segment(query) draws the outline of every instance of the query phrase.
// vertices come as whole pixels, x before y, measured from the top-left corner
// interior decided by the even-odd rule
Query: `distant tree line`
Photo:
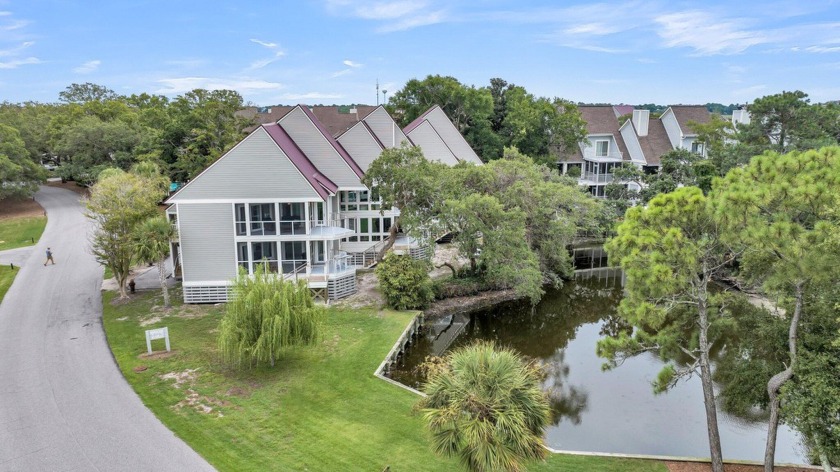
[[[0,102],[0,132],[4,145],[0,152],[0,181],[5,187],[24,191],[0,193],[0,199],[10,194],[18,196],[30,195],[45,177],[42,163],[57,163],[59,176],[89,185],[95,182],[100,171],[111,166],[128,171],[136,163],[147,162],[155,164],[173,181],[183,181],[193,177],[214,161],[243,137],[243,130],[252,122],[237,113],[246,106],[238,92],[227,90],[212,91],[197,89],[171,99],[161,95],[141,94],[121,95],[101,85],[87,83],[71,85],[61,92],[57,103],[24,102],[20,103]]]

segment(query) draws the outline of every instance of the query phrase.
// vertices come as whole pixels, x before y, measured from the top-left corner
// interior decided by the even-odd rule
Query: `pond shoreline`
[[[517,295],[513,289],[506,289],[504,290],[498,290],[481,292],[475,295],[449,298],[433,302],[431,306],[425,310],[423,312],[425,322],[434,321],[444,317],[456,314],[465,314],[490,308],[498,304],[523,298]]]

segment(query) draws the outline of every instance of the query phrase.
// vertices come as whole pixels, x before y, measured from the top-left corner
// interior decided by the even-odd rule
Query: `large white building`
[[[356,267],[367,265],[387,238],[389,229],[398,213],[397,208],[383,209],[374,193],[360,182],[365,171],[384,149],[408,145],[420,146],[426,158],[454,165],[462,161],[480,164],[480,160],[439,107],[432,108],[404,129],[398,126],[383,107],[370,108],[364,116],[354,109],[342,113],[335,107],[299,107],[279,107],[271,122],[258,126],[248,136],[169,199],[168,215],[178,228],[179,239],[172,247],[176,274],[183,279],[184,302],[191,303],[226,301],[230,285],[240,267],[252,274],[260,263],[269,270],[290,278],[306,280],[315,295],[325,300],[338,299],[356,292]],[[425,249],[403,236],[395,248],[419,257]],[[314,110],[323,116],[344,115],[333,121],[331,131],[320,121]]]

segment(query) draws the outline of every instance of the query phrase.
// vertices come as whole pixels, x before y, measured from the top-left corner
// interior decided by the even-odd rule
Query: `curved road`
[[[110,352],[101,323],[101,268],[87,251],[89,223],[75,193],[60,188],[42,187],[35,198],[48,212],[48,223],[40,242],[21,269],[0,307],[0,471],[195,471],[214,470],[203,459],[170,431],[145,407],[120,373]],[[42,266],[47,245],[53,249],[56,265]]]

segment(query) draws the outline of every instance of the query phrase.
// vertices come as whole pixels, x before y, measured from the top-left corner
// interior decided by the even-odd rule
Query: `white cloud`
[[[751,101],[755,98],[758,97],[768,89],[767,85],[763,84],[759,84],[750,86],[733,90],[731,94],[732,96],[740,101],[746,102]]]
[[[256,79],[244,78],[235,78],[231,79],[221,78],[199,77],[180,77],[178,78],[167,78],[156,80],[163,86],[154,93],[167,94],[178,94],[190,91],[196,89],[204,89],[213,90],[226,89],[235,90],[243,94],[248,92],[280,89],[284,87],[282,83],[264,81]]]
[[[270,49],[276,49],[279,45],[276,43],[264,41],[257,39],[252,38],[250,41]]]
[[[564,30],[564,33],[571,35],[593,35],[598,36],[610,34],[618,32],[622,30],[618,25],[608,25],[604,23],[586,23],[584,24],[574,25]]]
[[[375,31],[383,33],[407,30],[413,28],[449,21],[445,9],[433,6],[429,1],[413,0],[377,1],[372,2],[361,0],[326,0],[327,10],[332,14],[342,16],[347,15],[362,19],[381,22],[381,24]]]
[[[22,43],[18,46],[3,50],[0,50],[0,57],[4,57],[17,56],[21,52],[34,44],[34,42],[28,41]]]
[[[829,53],[840,52],[840,46],[810,46],[803,49],[807,52],[818,53]]]
[[[0,11],[0,16],[10,16],[12,13],[9,11]]]
[[[331,75],[332,78],[335,78],[347,75],[353,72],[353,69],[343,69],[345,70],[338,71],[332,74]]]
[[[14,69],[22,65],[38,64],[42,62],[36,57],[29,57],[22,59],[13,59],[6,62],[0,62],[0,69]]]
[[[251,70],[261,69],[285,56],[285,51],[277,51],[272,57],[256,60],[251,63],[248,69]]]
[[[101,64],[101,60],[92,60],[87,62],[73,69],[74,72],[83,74],[92,72],[98,69]]]
[[[345,65],[352,68],[359,68],[363,66],[362,64],[349,60],[344,60],[343,63]]]
[[[696,55],[705,56],[705,55],[734,54],[740,53],[753,46],[772,42],[768,35],[761,31],[753,31],[741,28],[743,20],[730,20],[714,17],[708,13],[695,10],[660,15],[653,19],[659,26],[657,32],[660,37],[665,40],[665,47],[687,47],[693,49]]]
[[[17,30],[23,28],[28,25],[29,25],[29,21],[23,20],[12,20],[0,26],[0,31],[10,31]]]
[[[312,100],[331,99],[335,99],[342,98],[344,95],[336,94],[325,93],[315,92],[308,92],[310,93],[294,94],[290,93],[281,95],[279,98],[287,100]]]

